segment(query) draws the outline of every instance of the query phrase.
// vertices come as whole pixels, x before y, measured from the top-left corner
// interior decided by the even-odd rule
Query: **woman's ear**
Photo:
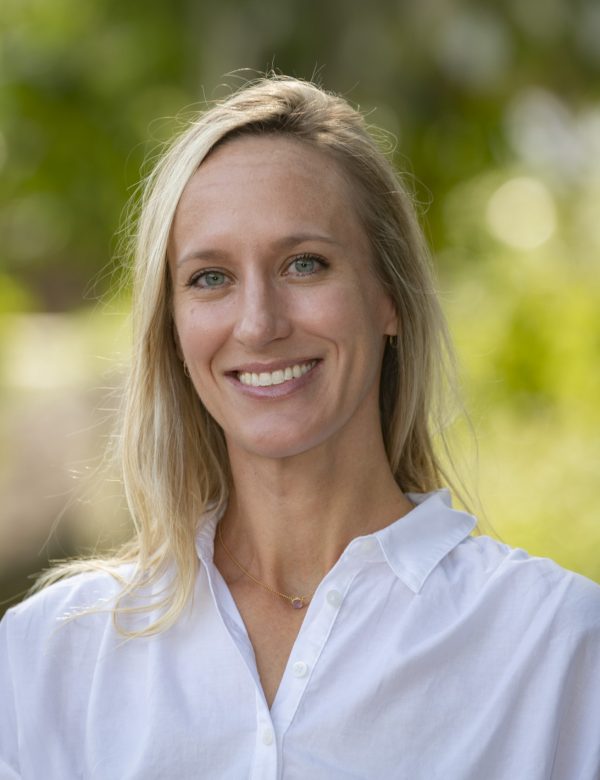
[[[390,337],[397,337],[399,329],[398,315],[397,308],[395,301],[388,295],[386,298],[386,304],[383,315],[384,329],[384,335]]]
[[[397,338],[399,330],[397,318],[393,318],[395,319],[385,328],[384,333],[385,336],[390,337]]]

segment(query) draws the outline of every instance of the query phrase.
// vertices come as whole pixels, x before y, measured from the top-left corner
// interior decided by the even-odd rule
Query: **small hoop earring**
[[[183,370],[184,374],[187,378],[191,378],[190,372],[186,362],[185,361],[182,361]]]
[[[397,346],[397,336],[395,335],[389,335],[388,338],[388,343],[391,348],[395,349]]]

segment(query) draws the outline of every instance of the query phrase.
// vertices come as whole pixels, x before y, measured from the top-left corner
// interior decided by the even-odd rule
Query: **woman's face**
[[[240,137],[214,151],[188,182],[177,208],[169,250],[175,326],[180,351],[201,401],[223,430],[229,447],[275,459],[302,453],[328,442],[371,441],[368,435],[379,430],[379,377],[386,334],[396,334],[396,309],[377,279],[367,236],[361,226],[345,179],[335,160],[295,139],[273,135]]]

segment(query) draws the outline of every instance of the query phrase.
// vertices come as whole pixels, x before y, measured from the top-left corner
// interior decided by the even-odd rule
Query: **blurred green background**
[[[149,0],[125,3],[110,0],[4,0],[0,7],[0,503],[0,601],[13,601],[50,556],[64,556],[124,537],[128,525],[118,483],[93,476],[111,431],[111,412],[127,352],[127,293],[118,293],[120,273],[115,257],[123,211],[145,161],[176,128],[175,115],[223,95],[246,78],[272,67],[303,78],[317,77],[327,88],[343,93],[389,134],[388,141],[415,197],[438,265],[442,295],[462,366],[465,396],[479,437],[479,466],[468,462],[467,482],[478,486],[487,517],[501,538],[600,581],[600,524],[597,518],[600,458],[600,7],[595,0],[393,1],[317,0]]]

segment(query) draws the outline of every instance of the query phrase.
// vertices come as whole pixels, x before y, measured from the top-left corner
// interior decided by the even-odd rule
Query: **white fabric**
[[[171,630],[154,638],[122,642],[105,613],[62,622],[65,613],[113,595],[117,587],[104,575],[83,576],[54,586],[11,610],[0,625],[0,777],[32,780],[194,778],[316,780],[401,778],[411,780],[597,780],[600,776],[600,588],[589,580],[487,538],[470,536],[474,519],[449,507],[447,492],[410,497],[421,504],[405,517],[373,535],[354,539],[321,583],[307,611],[271,711],[264,700],[248,635],[226,584],[212,563],[216,517],[209,518],[197,538],[201,563],[193,609]]]

